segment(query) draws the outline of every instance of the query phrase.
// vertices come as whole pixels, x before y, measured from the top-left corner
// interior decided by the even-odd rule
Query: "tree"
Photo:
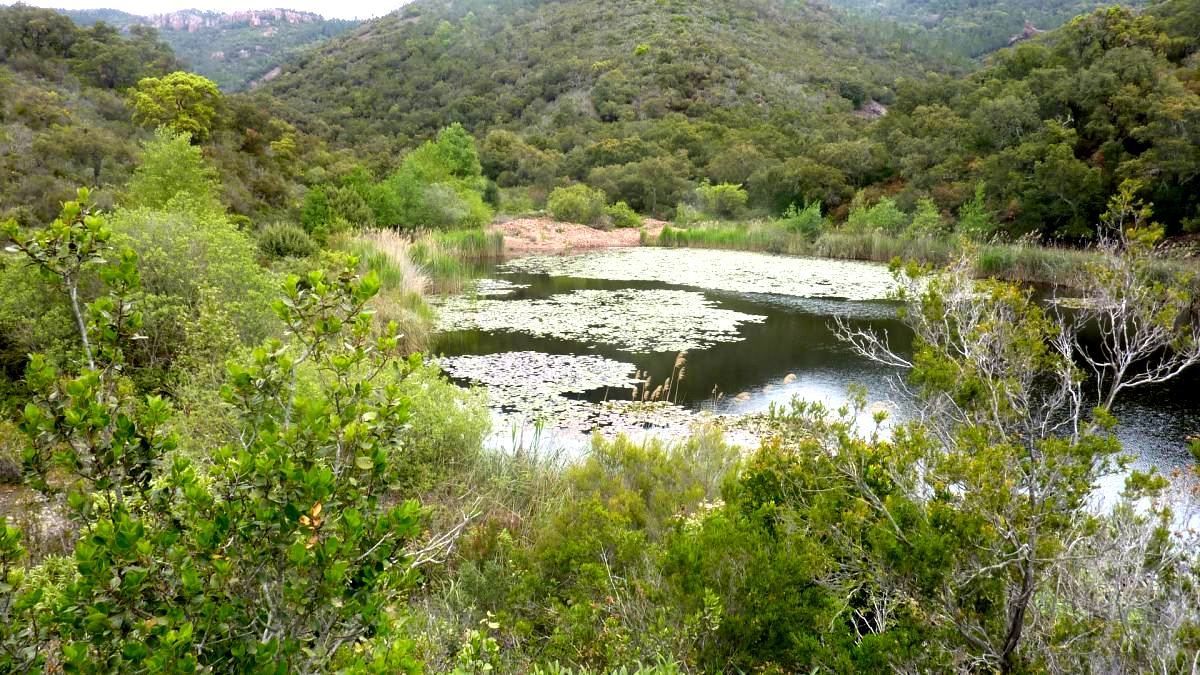
[[[26,380],[32,395],[20,418],[30,443],[24,457],[32,485],[54,497],[61,492],[82,533],[74,548],[75,573],[33,623],[36,590],[20,586],[6,590],[2,609],[22,623],[45,631],[0,631],[5,649],[16,645],[26,664],[49,658],[69,669],[192,671],[202,667],[218,670],[375,668],[384,672],[412,672],[417,668],[387,611],[419,565],[436,558],[462,526],[416,550],[407,545],[418,532],[419,505],[387,494],[397,470],[393,452],[407,419],[407,401],[396,388],[411,363],[398,359],[395,325],[377,336],[365,306],[380,286],[374,279],[354,276],[355,259],[335,276],[322,271],[288,279],[275,309],[288,331],[288,341],[270,340],[239,363],[231,363],[223,397],[241,416],[239,443],[212,451],[212,469],[202,470],[182,455],[166,458],[179,441],[169,427],[170,405],[155,395],[138,400],[122,382],[123,351],[141,323],[133,298],[139,283],[136,257],[127,252],[100,274],[109,292],[89,305],[85,336],[96,347],[85,371],[65,377],[38,355],[31,358]],[[47,239],[89,242],[90,259],[111,253],[94,234],[102,224],[92,215],[80,220],[81,204],[70,204],[52,232],[21,239],[20,250],[43,266]],[[0,530],[0,568],[12,582],[11,564],[21,551],[7,522]]]
[[[90,368],[95,369],[96,365],[82,304],[80,293],[86,271],[104,262],[106,246],[112,234],[105,220],[91,207],[89,190],[80,188],[75,201],[64,203],[60,216],[46,228],[29,235],[23,234],[15,221],[10,220],[2,224],[2,231],[12,242],[9,250],[22,253],[47,276],[55,280],[67,294],[86,360]]]
[[[132,108],[134,121],[144,126],[153,128],[165,126],[175,131],[190,134],[194,142],[203,142],[211,135],[222,105],[222,96],[216,84],[204,77],[191,73],[178,71],[162,77],[143,78],[129,94],[129,101]]]
[[[895,526],[896,536],[908,546],[918,546],[909,527],[932,527],[954,534],[939,545],[946,547],[941,581],[919,589],[900,582],[894,592],[915,596],[938,614],[933,623],[953,626],[971,662],[1010,673],[1040,657],[1021,648],[1029,627],[1039,626],[1041,642],[1075,639],[1077,633],[1045,634],[1056,616],[1034,618],[1051,610],[1036,606],[1033,599],[1068,573],[1072,541],[1088,532],[1094,517],[1086,508],[1093,484],[1112,467],[1120,446],[1111,435],[1113,404],[1124,390],[1169,379],[1200,360],[1200,331],[1190,313],[1189,279],[1156,280],[1145,245],[1144,210],[1132,199],[1133,187],[1110,206],[1105,222],[1122,231],[1121,246],[1110,246],[1084,286],[1083,311],[1071,319],[1039,305],[1027,290],[993,280],[974,281],[969,258],[917,284],[919,269],[906,270],[912,280],[900,294],[908,302],[903,317],[916,336],[911,359],[891,349],[885,336],[839,324],[840,335],[862,356],[911,371],[910,384],[925,406],[925,427],[937,441],[915,455],[897,456],[882,465],[887,481],[875,483],[847,456],[845,467],[872,508]],[[1080,338],[1085,321],[1100,325],[1100,345],[1088,347]],[[1075,361],[1079,355],[1092,372],[1093,393]],[[887,560],[876,560],[880,570],[893,568]]]
[[[216,171],[205,161],[200,149],[192,144],[190,134],[161,127],[155,130],[154,138],[143,143],[141,163],[134,172],[126,191],[129,206],[163,209],[173,202],[178,206],[203,211],[220,212],[225,211],[219,200],[220,187]]]

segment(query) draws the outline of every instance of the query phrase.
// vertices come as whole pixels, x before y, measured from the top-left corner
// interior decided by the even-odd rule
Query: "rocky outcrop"
[[[1009,40],[1008,45],[1012,46],[1018,43],[1030,39],[1044,31],[1037,29],[1030,21],[1025,21],[1024,28],[1022,32],[1014,36]]]
[[[147,23],[159,29],[164,30],[195,32],[203,28],[221,28],[241,24],[248,24],[255,27],[263,27],[281,24],[291,24],[314,23],[324,21],[323,17],[313,13],[282,9],[271,9],[267,10],[248,10],[223,14],[219,13],[188,10],[152,16],[147,18]]]

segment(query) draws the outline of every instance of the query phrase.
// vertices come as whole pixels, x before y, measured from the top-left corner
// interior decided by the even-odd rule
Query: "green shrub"
[[[854,199],[846,224],[848,230],[854,232],[863,232],[878,231],[888,234],[896,235],[902,233],[910,222],[909,216],[899,209],[892,198],[884,198],[870,207],[866,206],[865,197],[861,192]]]
[[[357,189],[372,212],[374,222],[379,225],[409,229],[419,228],[478,227],[491,222],[493,211],[484,198],[489,190],[489,181],[482,176],[480,163],[473,138],[458,124],[442,130],[435,141],[427,142],[406,155],[399,168],[383,182],[372,185],[362,184]]]
[[[696,207],[682,202],[677,205],[672,219],[675,224],[686,227],[698,223],[702,222],[706,219],[704,213]]]
[[[973,240],[982,241],[991,238],[997,231],[999,226],[992,211],[987,208],[984,182],[979,182],[976,187],[973,199],[965,203],[960,207],[957,231]]]
[[[724,219],[733,219],[739,216],[745,209],[748,199],[747,191],[739,185],[723,183],[714,185],[704,182],[697,188],[696,192],[702,208],[705,212]]]
[[[821,201],[807,202],[802,209],[798,209],[793,203],[784,214],[783,223],[787,230],[810,240],[816,239],[825,229],[825,221],[821,213]]]
[[[173,132],[164,127],[156,130],[154,138],[144,143],[141,162],[129,182],[125,203],[131,206],[164,209],[172,202],[184,203],[198,210],[220,211],[224,209],[219,200],[220,186],[216,172],[203,156],[200,147],[193,145],[189,134]]]
[[[310,189],[305,195],[301,208],[300,221],[306,231],[311,233],[317,228],[329,222],[332,214],[327,189],[323,186],[318,186]]]
[[[577,184],[569,186],[557,188],[550,194],[547,205],[554,218],[561,221],[592,225],[600,223],[605,213],[605,206],[606,198],[604,192],[592,188],[583,184]]]
[[[291,223],[280,222],[269,225],[258,235],[258,247],[266,254],[275,258],[298,257],[306,257],[315,253],[318,249],[317,244],[304,229]]]
[[[120,246],[129,246],[138,254],[144,321],[142,332],[150,339],[137,342],[136,356],[165,364],[184,354],[221,364],[229,355],[222,350],[259,341],[275,333],[278,323],[270,307],[276,280],[258,263],[254,240],[222,214],[190,211],[161,211],[139,209],[117,211],[110,220]]]
[[[624,201],[620,201],[605,208],[605,214],[611,218],[614,226],[618,228],[638,228],[642,226],[642,218],[630,207]]]
[[[423,366],[415,369],[397,385],[399,393],[408,400],[409,408],[409,424],[400,436],[393,458],[398,470],[397,487],[403,491],[416,492],[434,488],[448,476],[461,473],[476,461],[491,425],[491,417],[486,405],[486,398],[481,390],[470,390],[459,387],[447,381],[434,366]]]
[[[906,235],[912,237],[938,237],[946,234],[945,224],[938,209],[930,198],[921,198],[918,203],[911,222],[906,231]]]

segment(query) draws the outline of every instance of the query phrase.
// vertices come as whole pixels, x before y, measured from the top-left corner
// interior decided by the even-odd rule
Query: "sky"
[[[197,9],[224,12],[252,9],[267,9],[280,7],[317,13],[328,18],[362,19],[386,14],[405,4],[405,0],[342,0],[335,2],[316,0],[27,0],[25,4],[48,8],[81,9],[110,8],[144,16],[167,13],[187,9]],[[0,4],[13,4],[6,1]]]

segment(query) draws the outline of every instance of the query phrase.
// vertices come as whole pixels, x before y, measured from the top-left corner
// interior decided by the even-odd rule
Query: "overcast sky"
[[[343,0],[335,2],[311,0],[28,0],[26,4],[49,8],[78,9],[110,8],[140,15],[162,14],[185,9],[199,9],[224,12],[249,9],[266,9],[279,7],[314,12],[329,18],[367,18],[386,14],[405,4],[404,0]],[[13,4],[6,1],[0,4]]]

